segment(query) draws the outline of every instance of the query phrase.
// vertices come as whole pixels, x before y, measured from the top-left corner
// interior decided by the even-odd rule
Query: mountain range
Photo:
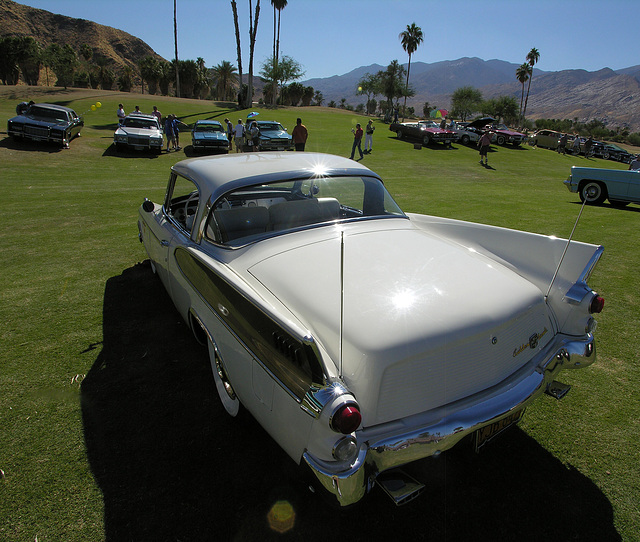
[[[627,127],[633,132],[640,132],[640,65],[614,71],[608,68],[592,72],[580,69],[551,72],[534,69],[526,116],[531,119],[543,118],[574,119],[584,122],[594,119],[602,120],[608,127]],[[0,36],[33,36],[44,48],[52,43],[69,44],[79,51],[81,45],[86,44],[92,47],[94,58],[101,57],[107,61],[108,66],[118,74],[128,65],[137,74],[139,60],[149,55],[161,58],[143,41],[123,31],[82,19],[71,18],[20,4],[10,0],[0,0]],[[451,95],[458,87],[471,86],[480,90],[485,99],[509,94],[520,100],[522,85],[514,78],[518,65],[504,61],[465,57],[456,60],[431,63],[415,62],[411,64],[410,83],[416,94],[406,102],[421,114],[425,101],[438,108],[449,108]],[[343,97],[351,105],[363,104],[367,97],[355,95],[358,83],[367,73],[374,74],[386,68],[381,64],[360,67],[342,75],[318,79],[309,79],[301,83],[322,92],[326,104],[332,100],[339,102]],[[258,92],[263,86],[259,78],[254,78]]]
[[[608,68],[592,72],[580,69],[551,72],[534,69],[527,110],[527,117],[533,119],[541,118],[576,119],[583,122],[593,119],[601,120],[609,127],[626,127],[635,132],[640,131],[640,65],[614,71]],[[415,62],[411,64],[410,84],[417,94],[406,102],[420,114],[425,101],[438,108],[449,109],[451,94],[461,86],[471,86],[480,90],[485,99],[506,95],[513,95],[520,101],[522,87],[514,75],[519,65],[499,60],[486,60],[465,57],[456,60],[431,63]],[[339,102],[343,97],[351,104],[365,103],[367,97],[355,95],[358,83],[366,74],[374,74],[386,68],[378,63],[354,69],[347,74],[319,79],[310,79],[302,83],[323,93],[326,103],[332,100]]]

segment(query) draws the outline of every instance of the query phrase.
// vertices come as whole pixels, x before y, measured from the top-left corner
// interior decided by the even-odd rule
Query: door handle
[[[160,242],[161,246],[166,247],[168,247],[170,245],[169,241],[165,240],[163,240]]]

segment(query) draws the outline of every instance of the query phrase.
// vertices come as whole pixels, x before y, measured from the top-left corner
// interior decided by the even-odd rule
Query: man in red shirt
[[[355,150],[357,148],[360,155],[360,159],[364,158],[361,146],[361,143],[363,135],[363,131],[360,124],[358,122],[355,129],[352,129],[352,133],[354,134],[354,140],[353,144],[350,159],[354,159]]]
[[[296,151],[304,151],[306,142],[308,137],[308,132],[306,128],[302,123],[301,118],[297,118],[297,122],[292,132],[292,136]]]

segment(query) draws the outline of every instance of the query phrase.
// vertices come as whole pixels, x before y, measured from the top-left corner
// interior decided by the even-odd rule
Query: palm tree
[[[236,67],[229,61],[223,61],[212,69],[212,74],[216,84],[217,99],[228,100],[230,89],[234,87],[237,84],[238,78]]]
[[[522,112],[524,100],[524,85],[529,79],[532,68],[529,64],[525,62],[516,69],[516,79],[520,82],[522,86],[520,108],[519,119],[522,120]]]
[[[240,86],[239,95],[239,101],[243,100],[242,99],[243,87],[242,82],[243,72],[242,68],[241,45],[239,26],[238,19],[237,5],[236,0],[231,0],[231,5],[233,14],[235,30],[237,50],[238,70],[238,77]]]
[[[527,55],[526,59],[531,70],[529,75],[528,86],[522,115],[523,121],[525,116],[528,100],[533,72],[533,67],[538,61],[540,57],[540,53],[536,48],[532,48]]]
[[[400,33],[399,37],[401,41],[403,49],[408,53],[409,57],[406,82],[407,90],[409,85],[409,80],[411,57],[418,47],[423,41],[423,33],[420,27],[416,26],[415,22],[407,26],[406,30]],[[403,122],[404,120],[404,109],[406,109],[406,101],[407,93],[405,96],[403,111]]]
[[[175,55],[175,62],[176,84],[176,97],[180,98],[180,89],[179,70],[178,53],[177,30],[177,6],[176,4],[177,0],[174,0],[174,33]]]
[[[248,85],[248,91],[244,105],[244,107],[251,107],[253,96],[253,66],[254,52],[257,33],[259,15],[260,11],[260,0],[256,0],[255,17],[252,11],[252,0],[249,0],[249,14],[250,18],[249,31],[250,40],[249,45],[249,62]]]
[[[287,0],[271,0],[274,12],[274,35],[273,48],[274,70],[277,72],[279,54],[279,44],[281,12],[287,5]],[[274,79],[273,100],[273,104],[276,105],[277,95],[277,89],[276,87],[277,83]],[[277,13],[277,27],[276,24],[276,11]]]

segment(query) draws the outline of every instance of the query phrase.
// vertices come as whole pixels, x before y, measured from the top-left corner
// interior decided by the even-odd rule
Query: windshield
[[[197,124],[195,128],[196,131],[205,132],[222,132],[222,126],[220,125],[208,124]]]
[[[127,117],[124,122],[124,126],[131,128],[148,129],[159,129],[157,121],[149,119],[137,118],[131,117]]]
[[[370,177],[339,176],[335,177],[319,177],[303,180],[258,184],[231,191],[219,199],[214,206],[207,222],[206,235],[215,242],[236,246],[250,242],[259,238],[302,228],[360,219],[395,217],[405,216],[378,178]]]
[[[260,123],[258,126],[260,130],[265,131],[284,131],[284,129],[282,125],[278,123]]]

